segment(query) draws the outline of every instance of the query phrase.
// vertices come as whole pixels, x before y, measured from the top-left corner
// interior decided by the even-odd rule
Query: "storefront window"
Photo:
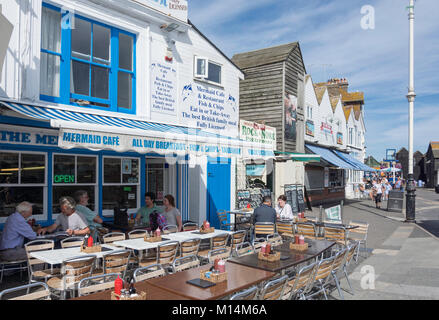
[[[53,185],[52,206],[53,213],[56,214],[60,212],[59,205],[59,199],[64,196],[74,197],[75,192],[79,190],[84,190],[88,192],[89,200],[89,208],[94,211],[96,209],[95,202],[96,197],[97,171],[97,158],[93,156],[61,155],[54,155]]]
[[[138,207],[138,194],[140,189],[139,184],[139,159],[133,158],[104,157],[104,174],[103,172],[104,177],[103,181],[104,185],[102,190],[103,194],[103,210],[105,210],[107,215],[112,215],[115,207],[126,207],[132,211]]]
[[[329,186],[332,187],[343,187],[344,185],[344,178],[343,174],[344,170],[329,169]]]
[[[46,187],[46,181],[45,177],[46,169],[46,155],[37,153],[4,152],[0,152],[0,217],[5,217],[15,212],[15,208],[21,201],[27,201],[34,204],[33,211],[34,216],[43,215],[44,211],[44,191]]]

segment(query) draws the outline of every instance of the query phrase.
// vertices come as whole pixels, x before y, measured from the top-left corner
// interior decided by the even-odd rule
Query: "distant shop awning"
[[[0,101],[1,105],[21,114],[38,120],[49,121],[51,127],[59,129],[58,146],[65,149],[76,148],[84,148],[92,150],[112,150],[118,152],[128,152],[168,154],[175,154],[179,155],[190,154],[199,156],[204,155],[212,157],[234,157],[256,159],[265,159],[274,157],[273,145],[248,142],[237,138],[229,137],[207,132],[200,129],[177,126],[134,119],[107,116],[32,105],[15,103],[7,101]]]
[[[358,168],[356,169],[360,171],[371,172],[375,172],[376,170],[362,163],[350,155],[346,153],[341,152],[336,150],[333,151],[341,158],[352,165]]]
[[[322,147],[311,145],[306,144],[305,146],[312,152],[321,156],[324,160],[333,165],[339,168],[346,169],[354,170],[358,170],[358,169],[338,156],[329,149]]]
[[[305,162],[320,162],[320,155],[314,154],[298,153],[275,151],[276,159],[283,160],[289,160]]]

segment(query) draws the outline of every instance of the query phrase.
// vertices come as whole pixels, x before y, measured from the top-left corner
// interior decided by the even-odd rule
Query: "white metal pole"
[[[414,0],[410,0],[409,15],[409,30],[410,34],[409,53],[409,84],[408,93],[407,97],[409,102],[409,162],[408,171],[409,175],[413,173],[413,132],[414,110],[415,91],[414,88]]]
[[[414,105],[415,95],[416,97],[414,86],[414,0],[410,0],[409,11],[409,85],[407,97],[409,104],[409,151],[408,176],[406,188],[406,222],[415,222],[415,184],[413,174],[413,149]]]

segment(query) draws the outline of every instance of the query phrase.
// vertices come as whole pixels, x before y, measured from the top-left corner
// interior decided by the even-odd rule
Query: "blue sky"
[[[363,91],[365,95],[365,111],[367,155],[372,155],[378,160],[385,158],[385,148],[408,148],[408,103],[406,98],[408,83],[408,6],[410,0],[254,0],[248,1],[226,0],[189,0],[189,19],[230,58],[236,53],[264,48],[299,40],[308,74],[312,76],[314,82],[321,82],[333,77],[347,78],[350,84],[349,91]],[[415,7],[415,89],[417,96],[415,102],[414,151],[426,152],[429,141],[439,141],[439,0],[417,0]],[[365,30],[360,26],[363,15],[360,11],[364,5],[371,5],[375,11],[375,30]]]

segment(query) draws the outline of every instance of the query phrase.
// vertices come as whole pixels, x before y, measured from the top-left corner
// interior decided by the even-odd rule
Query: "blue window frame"
[[[108,111],[135,114],[136,104],[135,98],[136,94],[136,70],[135,66],[136,56],[136,35],[85,17],[67,12],[62,12],[60,8],[43,3],[42,26],[40,89],[40,100],[73,105]]]

